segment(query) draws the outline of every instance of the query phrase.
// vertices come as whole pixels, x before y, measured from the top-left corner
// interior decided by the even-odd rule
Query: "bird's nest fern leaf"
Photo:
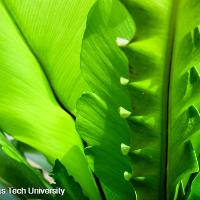
[[[0,126],[3,131],[11,135],[18,141],[28,144],[42,153],[46,156],[53,162],[56,158],[62,160],[63,157],[67,157],[64,164],[69,172],[82,187],[85,194],[92,199],[101,199],[84,155],[82,142],[75,128],[75,124],[74,120],[69,113],[75,113],[75,102],[85,88],[86,83],[80,77],[79,60],[82,37],[85,27],[87,15],[94,2],[93,0],[85,1],[79,0],[67,1],[52,1],[0,0],[0,105]],[[73,163],[79,161],[79,166]]]
[[[117,12],[126,14],[126,20],[121,16],[114,15],[111,8],[120,3],[116,1],[107,1],[99,0],[90,13],[82,48],[82,71],[85,79],[94,93],[84,94],[78,103],[77,129],[90,147],[89,154],[94,160],[94,171],[105,184],[122,198],[132,199],[136,198],[134,191],[130,193],[130,182],[134,186],[138,199],[148,200],[163,199],[178,199],[187,197],[188,176],[199,171],[197,159],[199,152],[199,97],[199,54],[199,35],[198,26],[200,22],[200,18],[198,14],[200,10],[200,2],[196,0],[188,1],[189,0],[172,1],[162,0],[158,1],[154,0],[126,0],[122,1],[128,9],[136,24],[136,33],[133,39],[134,25],[125,10]],[[114,41],[122,48],[127,57],[115,46]],[[115,26],[116,34],[108,31]],[[118,23],[109,24],[113,20]],[[129,165],[125,159],[129,157]],[[100,14],[104,9],[104,15]]]

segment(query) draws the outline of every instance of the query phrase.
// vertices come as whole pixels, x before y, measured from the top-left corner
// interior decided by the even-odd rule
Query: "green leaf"
[[[198,176],[196,173],[196,176],[195,176],[191,186],[192,186],[191,189],[191,190],[188,196],[187,195],[187,200],[196,200],[200,198],[199,190],[200,186],[200,177],[198,172]]]
[[[46,184],[44,184],[44,180],[42,181],[40,173],[30,168],[27,164],[21,163],[9,157],[1,150],[0,151],[0,159],[1,163],[0,172],[0,179],[4,184],[6,187],[23,188],[30,188],[34,187],[35,188],[49,188],[51,187]],[[23,195],[18,195],[21,197],[25,196],[31,198],[36,197],[38,198],[53,199],[53,197],[49,195],[44,195],[46,196],[40,195],[36,195],[27,194]]]
[[[199,175],[199,171],[195,173],[193,173],[191,174],[187,182],[185,189],[185,194],[183,199],[186,200],[194,200],[199,198],[200,197],[199,194],[199,180],[200,182]],[[198,164],[200,160],[200,159],[199,155],[198,158]]]
[[[92,93],[93,94],[86,94],[82,97],[78,103],[77,107],[79,111],[77,119],[77,128],[82,137],[87,141],[88,145],[92,146],[93,148],[87,149],[86,153],[91,156],[94,160],[94,171],[104,184],[113,190],[124,198],[129,199],[129,197],[134,197],[134,192],[131,184],[124,179],[123,174],[126,170],[130,171],[132,169],[129,167],[128,160],[121,154],[120,147],[121,143],[128,143],[128,136],[119,134],[122,132],[125,133],[129,131],[124,121],[120,122],[119,118],[120,118],[119,114],[106,109],[107,107],[102,100]],[[101,122],[112,116],[112,123],[106,125]],[[119,121],[118,125],[114,121]],[[109,135],[105,134],[109,131]],[[112,135],[115,134],[115,137]],[[87,131],[90,130],[90,132]]]
[[[86,167],[82,167],[81,165],[86,166],[87,162],[84,155],[82,142],[78,134],[75,129],[74,119],[66,112],[74,112],[76,99],[85,88],[85,83],[80,77],[79,61],[80,47],[86,19],[89,11],[94,2],[93,0],[83,1],[85,0],[65,0],[58,3],[57,1],[13,0],[6,1],[0,0],[0,86],[0,125],[2,130],[12,136],[17,140],[27,144],[41,152],[52,162],[57,158],[61,160],[64,155],[69,155],[71,151],[74,157],[82,161],[79,170],[73,168],[73,162],[67,163],[66,167],[69,173],[73,175],[76,181],[80,183],[84,193],[91,199],[100,199],[99,193],[90,170]],[[80,151],[74,151],[77,147]],[[84,181],[84,176],[87,181]]]
[[[86,196],[90,198],[88,199],[101,199],[98,189],[92,176],[91,171],[89,167],[89,165],[84,154],[84,157],[82,151],[78,146],[74,146],[62,157],[61,161],[66,168],[69,174],[73,176],[76,182],[80,183],[81,186],[84,194]],[[71,168],[71,169],[68,167],[69,165]]]
[[[28,1],[22,0],[1,0],[5,6],[12,19],[15,23],[28,46],[38,61],[42,69],[46,75],[49,82],[50,83],[55,95],[60,102],[65,107],[74,114],[75,110],[76,101],[83,91],[88,89],[87,85],[80,74],[80,54],[82,39],[84,31],[88,12],[95,0],[89,0],[85,1],[81,0],[69,1],[62,1],[58,3],[53,1],[38,1],[32,0]]]
[[[111,14],[107,10],[108,4],[117,5],[118,1],[107,1],[99,0],[89,15],[87,28],[84,37],[81,56],[82,62],[82,72],[93,93],[84,94],[78,102],[77,130],[90,147],[89,155],[94,159],[94,172],[108,188],[122,197],[134,199],[134,192],[130,193],[131,182],[139,200],[152,200],[163,199],[174,200],[182,198],[185,192],[187,181],[191,174],[198,172],[199,168],[196,155],[200,154],[200,120],[199,116],[200,102],[199,90],[200,50],[199,40],[200,10],[200,2],[196,0],[181,0],[177,1],[159,0],[121,0],[129,11],[136,25],[136,33],[133,39],[134,25],[126,11],[119,11],[121,17]],[[116,47],[115,40],[126,55]],[[129,147],[128,153],[124,151],[124,145]],[[117,23],[109,24],[116,17]],[[129,183],[123,181],[123,173],[125,178]],[[110,29],[116,31],[114,35]],[[121,183],[118,188],[116,183]],[[122,151],[120,155],[120,145]],[[123,19],[122,15],[127,17]],[[129,157],[129,163],[126,162]]]
[[[3,151],[10,157],[19,162],[26,163],[25,160],[15,148],[10,141],[6,139],[6,137],[2,134],[4,133],[0,132],[0,146]]]
[[[125,78],[128,76],[127,69],[127,61],[124,55],[117,47],[116,42],[122,43],[123,39],[130,40],[135,32],[134,23],[123,6],[117,1],[107,1],[102,0],[97,2],[91,11],[88,17],[88,23],[84,38],[82,52],[81,56],[82,60],[82,69],[83,75],[90,85],[94,85],[91,88],[95,93],[86,94],[82,96],[77,105],[78,114],[77,117],[77,129],[82,137],[92,148],[87,150],[87,154],[94,158],[94,171],[101,180],[104,185],[112,189],[123,199],[135,199],[135,192],[132,187],[131,184],[124,179],[124,172],[131,169],[128,163],[128,159],[123,156],[120,149],[121,142],[127,144],[129,141],[129,131],[128,126],[125,121],[121,120],[118,110],[119,107],[130,108],[130,103],[127,97],[128,91],[125,91],[120,84],[120,76]],[[120,104],[120,99],[124,100],[123,104]],[[126,111],[122,110],[124,116],[126,115]],[[116,85],[118,87],[111,87]],[[109,120],[107,124],[106,119]]]
[[[80,185],[76,182],[75,181],[73,177],[69,175],[66,169],[62,163],[58,160],[56,160],[55,163],[52,174],[52,177],[55,179],[56,183],[54,186],[56,188],[61,188],[65,189],[65,192],[63,196],[57,195],[57,199],[61,199],[78,200],[87,200],[89,199],[85,197],[81,189]]]
[[[102,183],[102,187],[106,197],[106,199],[113,200],[123,200],[118,194],[114,192],[104,185]]]
[[[0,180],[4,185],[5,187],[24,188],[34,187],[35,188],[50,188],[50,185],[45,182],[40,172],[33,169],[30,166],[26,161],[15,148],[3,135],[4,134],[0,134],[0,144],[1,148],[0,153]],[[43,197],[40,195],[32,195],[26,194],[21,196],[22,198],[23,196],[30,197]],[[49,195],[45,195],[46,200],[47,199],[53,199],[53,197]],[[5,196],[4,194],[3,197]]]

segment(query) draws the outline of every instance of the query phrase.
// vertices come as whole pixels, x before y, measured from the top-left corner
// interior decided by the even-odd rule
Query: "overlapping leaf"
[[[56,160],[55,163],[53,170],[52,175],[56,181],[55,188],[57,187],[65,189],[64,195],[63,196],[57,195],[57,199],[78,200],[88,200],[88,198],[84,196],[84,195],[79,184],[76,182],[75,181],[73,177],[69,175],[66,169],[59,160]]]
[[[114,36],[113,41],[117,39],[117,43],[121,46],[126,46],[124,50],[129,60],[129,70],[127,66],[127,60],[114,44],[108,40],[109,28],[105,26],[113,19],[115,15],[102,15],[100,11],[108,9],[100,0],[97,8],[90,15],[82,49],[82,70],[85,78],[94,93],[83,95],[78,104],[79,113],[77,123],[78,130],[90,147],[87,152],[94,158],[94,170],[106,186],[113,191],[120,193],[123,200],[127,185],[120,175],[126,167],[125,179],[130,180],[136,191],[138,199],[146,200],[165,199],[181,199],[185,195],[187,182],[190,175],[198,171],[197,155],[199,154],[199,99],[199,76],[198,72],[199,64],[199,32],[196,27],[200,24],[200,2],[196,0],[188,1],[189,0],[171,1],[163,0],[155,1],[123,0],[136,23],[136,36],[128,45],[129,36],[118,31]],[[132,171],[127,165],[115,167],[116,163],[126,163],[125,157],[120,156],[120,143],[126,143],[121,145],[123,154],[127,154],[132,164]],[[117,182],[122,183],[119,188],[109,180],[110,175]],[[126,24],[121,16],[121,24]],[[127,193],[129,199],[134,197]],[[127,33],[131,25],[131,24],[126,29]],[[106,164],[106,170],[102,169]],[[113,4],[118,3],[113,0]]]
[[[91,148],[87,148],[87,153],[94,158],[94,172],[100,177],[103,184],[109,187],[123,199],[134,199],[135,197],[134,191],[130,183],[125,180],[123,175],[124,171],[131,169],[128,163],[128,159],[121,154],[120,147],[121,143],[129,143],[129,128],[125,121],[121,119],[117,109],[121,106],[125,107],[129,110],[130,106],[130,101],[128,97],[128,91],[123,88],[120,84],[120,77],[128,77],[128,64],[126,58],[116,45],[115,40],[121,38],[132,39],[135,29],[132,20],[123,6],[118,1],[108,0],[99,0],[89,14],[87,28],[84,38],[81,57],[82,61],[82,69],[83,75],[94,93],[84,94],[77,105],[78,114],[77,117],[77,129],[81,135]]]
[[[28,1],[18,0],[2,0],[6,8],[12,19],[16,24],[29,47],[39,62],[41,67],[45,73],[57,98],[70,112],[74,113],[75,109],[76,101],[83,91],[88,88],[80,73],[80,52],[83,34],[84,33],[87,14],[89,10],[95,1],[96,0],[78,1],[61,1],[58,3],[54,1],[38,1],[32,0]]]
[[[100,198],[95,184],[84,157],[82,143],[75,129],[74,121],[70,115],[64,110],[68,109],[71,113],[75,111],[74,107],[76,99],[85,87],[83,81],[80,77],[79,64],[79,52],[87,14],[94,1],[93,0],[83,1],[78,0],[68,1],[39,1],[31,0],[7,1],[1,0],[0,3],[0,125],[2,130],[11,135],[16,139],[33,147],[45,155],[53,162],[56,158],[62,160],[63,156],[67,157],[65,165],[68,170],[81,185],[85,194],[92,199],[98,199]],[[75,160],[80,160],[81,164],[78,169],[73,167]],[[62,102],[65,108],[63,111],[58,101]]]
[[[0,172],[0,180],[4,187],[25,188],[33,187],[38,188],[51,188],[51,187],[48,183],[44,181],[42,176],[39,171],[33,170],[26,161],[19,153],[12,144],[8,141],[7,140],[1,132],[0,134],[0,147],[1,145],[0,156],[1,163]],[[35,195],[24,194],[22,197],[32,197],[30,198],[36,197],[38,198],[43,196]],[[53,196],[47,195],[44,197],[47,199],[53,199]],[[4,199],[4,196],[6,199],[6,195],[2,195]]]

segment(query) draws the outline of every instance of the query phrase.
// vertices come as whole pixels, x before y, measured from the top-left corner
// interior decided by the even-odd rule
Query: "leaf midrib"
[[[163,147],[163,168],[161,184],[163,187],[161,190],[161,196],[163,200],[169,200],[168,181],[169,174],[168,173],[168,165],[169,167],[168,158],[168,153],[169,139],[169,135],[170,109],[170,96],[171,80],[172,68],[174,56],[175,39],[176,31],[177,19],[179,3],[180,0],[172,0],[172,7],[169,19],[170,21],[169,26],[167,46],[166,53],[166,58],[165,62],[166,70],[165,75],[164,86],[163,91],[164,95],[162,96],[167,97],[163,99],[163,135],[164,133],[163,140],[164,138]]]
[[[19,32],[24,42],[28,48],[31,53],[34,57],[38,63],[46,79],[54,97],[56,101],[65,112],[67,112],[75,121],[75,115],[67,109],[66,108],[56,93],[56,92],[52,84],[51,83],[50,79],[48,77],[47,72],[46,72],[44,67],[40,59],[37,55],[37,54],[34,50],[31,45],[28,41],[25,35],[21,29],[17,22],[10,11],[8,7],[4,1],[5,0],[2,0],[2,3],[7,13],[14,24]]]

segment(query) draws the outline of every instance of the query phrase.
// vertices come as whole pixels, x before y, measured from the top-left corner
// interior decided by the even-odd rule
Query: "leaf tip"
[[[127,155],[129,152],[131,148],[131,147],[123,143],[121,145],[121,151],[123,155]]]
[[[126,171],[124,173],[124,178],[126,181],[130,181],[131,177],[132,179],[132,174],[130,172]]]
[[[122,77],[120,77],[120,84],[124,86],[127,85],[128,85],[129,81],[129,79]]]
[[[129,40],[125,38],[118,37],[117,36],[116,41],[117,46],[122,47],[124,47],[128,45],[129,44]]]
[[[131,112],[122,107],[119,107],[119,111],[120,117],[125,119],[129,117],[131,114]]]

